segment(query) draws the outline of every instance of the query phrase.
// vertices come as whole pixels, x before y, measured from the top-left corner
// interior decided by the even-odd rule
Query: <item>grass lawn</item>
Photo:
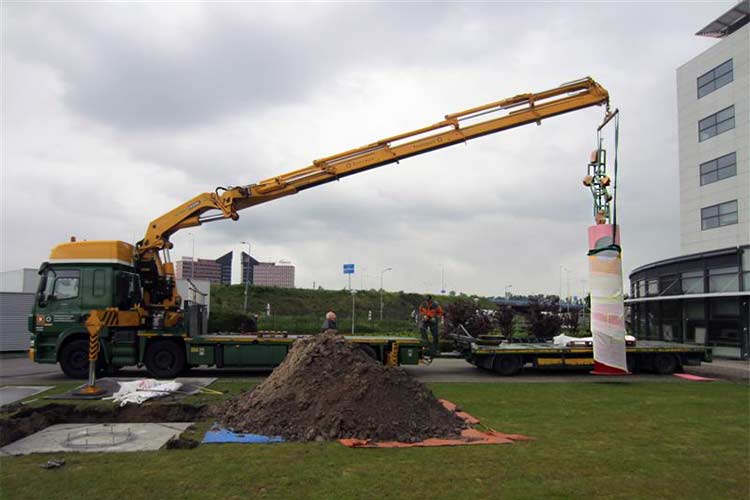
[[[0,459],[0,497],[24,499],[140,499],[195,498],[249,499],[424,498],[434,499],[537,498],[667,498],[750,498],[750,393],[747,383],[634,383],[624,382],[561,384],[432,384],[435,394],[455,402],[498,431],[527,434],[537,440],[510,445],[420,449],[348,449],[336,443],[256,445],[202,445],[196,449],[114,454],[64,454],[67,464],[58,470],[42,470],[38,466],[53,456],[41,455]],[[225,379],[216,383],[233,393],[249,384]]]

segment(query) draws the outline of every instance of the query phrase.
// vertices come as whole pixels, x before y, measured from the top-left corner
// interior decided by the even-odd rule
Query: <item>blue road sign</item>
[[[343,273],[346,274],[354,274],[355,272],[355,264],[344,264],[343,267]]]

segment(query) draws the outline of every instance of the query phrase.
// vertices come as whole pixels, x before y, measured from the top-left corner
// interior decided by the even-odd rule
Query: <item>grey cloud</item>
[[[3,53],[50,70],[60,80],[49,86],[14,87],[8,101],[41,99],[38,107],[18,108],[3,118],[4,129],[25,118],[29,133],[10,136],[14,145],[3,148],[3,161],[16,185],[3,187],[3,268],[39,264],[30,247],[42,252],[84,226],[92,237],[137,239],[148,221],[195,194],[220,184],[245,183],[306,165],[312,159],[338,150],[339,139],[365,137],[364,141],[427,123],[445,113],[509,95],[505,92],[538,90],[587,73],[601,80],[623,111],[620,217],[623,227],[626,269],[678,252],[674,69],[710,43],[691,35],[708,19],[733,3],[721,4],[505,4],[397,5],[392,4],[291,6],[190,4],[197,10],[186,17],[172,5],[11,5],[3,22]],[[591,217],[590,195],[578,184],[601,110],[577,113],[470,143],[468,151],[442,152],[407,160],[394,171],[387,167],[243,212],[238,223],[214,223],[195,232],[207,258],[249,238],[274,255],[295,259],[301,279],[334,285],[340,283],[339,262],[354,256],[374,269],[380,262],[400,269],[388,279],[398,288],[420,289],[446,266],[453,289],[494,293],[511,281],[515,291],[557,291],[560,262],[584,274],[585,229]],[[60,141],[76,145],[65,162],[81,162],[70,174],[69,194],[56,198],[63,174],[38,159],[53,156]],[[101,189],[114,168],[131,170],[132,178],[114,198]],[[399,98],[404,80],[424,86],[424,102]],[[371,115],[360,111],[377,86],[379,94],[395,98],[378,100]],[[15,196],[29,184],[48,203]],[[52,127],[33,127],[60,113],[71,119]],[[437,177],[434,186],[422,180],[429,174]],[[9,234],[24,244],[9,247]],[[382,80],[358,78],[362,74],[381,76]],[[95,146],[79,139],[90,136]]]

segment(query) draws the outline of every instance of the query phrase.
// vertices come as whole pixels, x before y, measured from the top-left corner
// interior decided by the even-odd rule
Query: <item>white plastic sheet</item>
[[[110,398],[104,399],[111,399],[123,406],[129,403],[141,404],[146,400],[167,396],[177,391],[182,387],[181,383],[174,381],[160,381],[153,379],[141,379],[128,382],[121,382],[119,390]]]

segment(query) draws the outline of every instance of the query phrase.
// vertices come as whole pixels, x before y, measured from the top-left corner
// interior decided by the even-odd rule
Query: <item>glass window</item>
[[[641,297],[645,297],[646,295],[646,284],[645,280],[640,280],[638,283],[638,296]]]
[[[78,296],[79,283],[80,277],[79,271],[72,271],[64,270],[57,272],[57,276],[54,282],[52,294],[52,299],[57,300],[62,300],[74,298]]]
[[[731,323],[737,323],[734,321],[722,321],[720,322],[713,322],[709,325],[708,338],[707,344],[719,347],[739,347],[740,343],[739,328]]]
[[[708,184],[731,177],[736,176],[736,152],[731,153],[701,164],[700,167],[700,184],[704,185]]]
[[[661,291],[660,294],[663,295],[677,295],[681,293],[680,288],[680,281],[677,275],[667,275],[659,277],[659,287]]]
[[[649,296],[654,296],[658,295],[658,280],[654,279],[651,279],[647,281],[647,292]]]
[[[648,306],[647,310],[648,312],[648,333],[647,338],[653,340],[658,340],[660,337],[659,330],[660,332],[659,307],[659,302],[651,302]]]
[[[699,99],[704,96],[709,94],[715,90],[733,81],[733,61],[730,59],[708,72],[697,78],[697,93]]]
[[[731,267],[719,268],[709,270],[709,292],[724,292],[739,291],[739,273],[738,267],[735,266]]]
[[[682,292],[685,294],[700,293],[704,293],[704,284],[703,271],[693,271],[681,273],[682,287]]]
[[[689,300],[685,302],[685,315],[686,319],[691,320],[701,320],[705,319],[705,313],[704,302],[701,300]]]
[[[105,271],[101,269],[98,269],[93,271],[93,296],[100,297],[105,295]]]
[[[699,121],[699,142],[706,140],[728,130],[733,129],[735,125],[734,118],[734,106],[729,107],[724,109]]]
[[[740,313],[739,302],[738,298],[719,298],[717,299],[711,299],[710,304],[710,317],[713,319],[739,318]]]
[[[735,224],[738,222],[738,209],[737,200],[730,201],[701,209],[701,220],[702,230],[712,229],[718,227]]]
[[[636,332],[636,337],[643,339],[647,338],[646,333],[646,303],[640,303],[636,305],[637,311]]]

